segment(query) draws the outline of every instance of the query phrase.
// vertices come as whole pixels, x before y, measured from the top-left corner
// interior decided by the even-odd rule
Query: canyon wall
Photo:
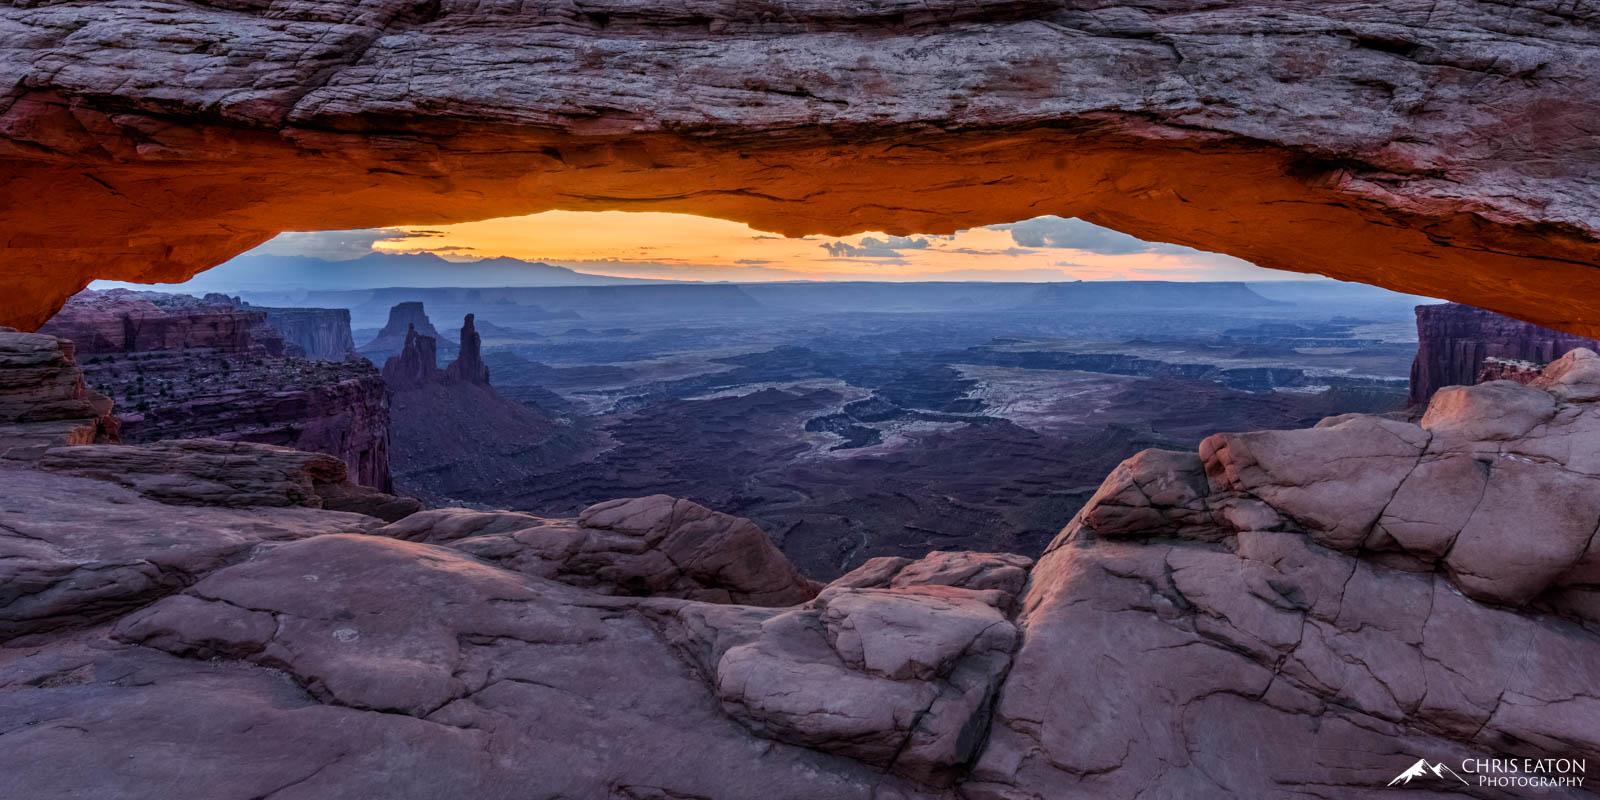
[[[1418,351],[1412,366],[1409,405],[1424,405],[1442,386],[1470,385],[1479,381],[1497,379],[1516,373],[1535,375],[1542,366],[1577,348],[1600,349],[1600,342],[1580,336],[1543,328],[1482,309],[1455,303],[1420,306],[1416,308],[1418,340]],[[1486,361],[1491,358],[1530,362],[1532,366],[1521,370],[1507,370],[1504,365],[1495,365],[1486,372]]]
[[[1232,254],[1266,267],[1327,275],[1476,305],[1582,335],[1600,334],[1600,148],[1594,104],[1600,93],[1600,21],[1584,3],[1467,0],[1361,3],[1288,0],[1224,3],[928,0],[914,4],[812,0],[749,4],[722,0],[672,7],[629,0],[518,4],[384,0],[256,4],[114,0],[102,3],[17,3],[0,7],[0,52],[8,79],[0,96],[0,324],[32,328],[93,278],[175,282],[283,232],[459,222],[558,209],[678,211],[727,218],[780,234],[939,233],[1050,214],[1080,218],[1143,238]]]
[[[1600,355],[1579,349],[1552,363],[1532,385],[1496,383],[1440,390],[1419,422],[1349,414],[1300,430],[1214,435],[1195,452],[1146,451],[1118,466],[1038,561],[1007,554],[935,552],[920,558],[877,558],[828,585],[804,579],[755,524],[661,494],[602,502],[571,518],[461,509],[423,510],[385,526],[368,512],[333,510],[339,461],[260,445],[201,441],[159,445],[51,447],[34,463],[0,460],[0,486],[28,503],[0,503],[0,710],[0,793],[15,797],[112,796],[134,800],[267,797],[515,800],[534,796],[634,800],[998,800],[1461,797],[1590,796],[1575,780],[1600,754],[1593,676],[1600,672],[1600,542]]]
[[[39,332],[74,341],[78,353],[86,356],[194,348],[208,349],[223,353],[280,356],[294,352],[281,332],[268,324],[266,314],[260,311],[238,311],[221,295],[201,299],[186,295],[113,289],[106,291],[84,290],[39,328]]]
[[[115,399],[121,421],[120,435],[130,443],[206,437],[271,444],[330,454],[345,461],[355,481],[385,491],[391,489],[388,390],[377,370],[365,361],[314,361],[296,357],[302,350],[271,325],[266,310],[236,310],[220,296],[204,300],[188,296],[116,291],[85,292],[72,299],[43,329],[87,345],[87,358],[80,358],[87,383]]]
[[[278,308],[251,306],[247,310],[264,313],[267,324],[282,333],[286,340],[299,348],[305,358],[323,361],[342,361],[356,354],[352,336],[349,310],[317,308]]]
[[[54,445],[103,443],[117,440],[120,422],[113,414],[113,400],[87,387],[76,361],[74,343],[50,336],[24,334],[0,328],[0,460],[29,458],[39,455],[44,449]]]

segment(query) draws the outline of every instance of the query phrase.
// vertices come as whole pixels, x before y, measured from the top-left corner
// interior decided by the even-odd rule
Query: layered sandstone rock
[[[1314,429],[1216,435],[1197,454],[1148,451],[1119,467],[1034,569],[1019,624],[1024,641],[1003,690],[990,740],[963,789],[972,798],[1187,796],[1373,796],[1418,754],[1452,765],[1489,753],[1600,758],[1600,730],[1589,722],[1600,709],[1586,685],[1600,664],[1600,604],[1595,603],[1595,529],[1600,517],[1600,356],[1579,349],[1558,360],[1533,387],[1503,381],[1441,390],[1419,424],[1355,415],[1328,419]],[[1474,796],[1511,796],[1497,789],[1474,789]]]
[[[1441,391],[1419,424],[1363,415],[1333,418],[1310,430],[1215,435],[1196,453],[1148,451],[1122,464],[1035,566],[1016,556],[943,552],[920,559],[876,559],[812,595],[755,527],[677,499],[653,497],[602,504],[571,521],[504,512],[429,511],[380,529],[368,518],[310,508],[171,506],[158,526],[140,474],[104,460],[99,480],[10,468],[0,484],[40,502],[0,506],[0,640],[11,640],[0,665],[0,794],[22,796],[489,798],[956,800],[1176,797],[1359,798],[1446,792],[1478,798],[1521,797],[1520,790],[1428,782],[1387,786],[1420,758],[1453,766],[1493,757],[1600,759],[1593,675],[1600,670],[1600,623],[1593,532],[1600,515],[1600,356],[1582,349],[1557,360],[1531,387],[1502,381]],[[173,455],[84,446],[50,454],[114,452],[123,464],[148,464]]]
[[[441,341],[448,344],[434,327],[426,313],[422,302],[410,301],[397,304],[391,308],[388,320],[373,340],[359,347],[359,352],[376,361],[384,360],[403,351],[414,330],[416,334],[433,340],[436,349]],[[437,367],[437,362],[433,361],[428,366]]]
[[[195,348],[240,355],[273,356],[293,355],[282,333],[269,325],[265,313],[258,311],[238,311],[224,298],[201,299],[186,295],[116,289],[105,291],[85,290],[77,294],[38,331],[75,342],[80,354],[92,356]]]
[[[394,522],[422,508],[415,499],[400,498],[352,483],[343,460],[327,455],[253,443],[207,439],[188,439],[141,445],[97,445],[58,447],[46,452],[38,464],[42,469],[115,482],[155,501],[176,505],[196,505],[228,508],[297,506],[355,511]]]
[[[112,400],[87,388],[76,363],[73,343],[49,336],[0,330],[0,459],[27,458],[36,456],[49,446],[60,444],[86,444],[116,440],[121,422],[112,415]]]
[[[352,336],[349,309],[301,308],[282,308],[247,306],[249,310],[265,313],[267,325],[281,332],[289,343],[299,348],[305,358],[323,361],[344,361],[355,355],[356,349]]]
[[[74,297],[44,328],[89,349],[90,356],[80,358],[88,384],[114,398],[122,417],[121,438],[130,443],[209,437],[269,444],[331,454],[344,460],[357,483],[391,491],[388,391],[377,370],[363,360],[312,361],[301,358],[302,348],[271,324],[271,311],[240,307],[237,299],[215,294],[200,298],[183,295],[113,290],[105,292],[86,291]]]
[[[1142,237],[1230,253],[1269,267],[1319,273],[1457,300],[1591,336],[1600,328],[1600,188],[1593,99],[1600,95],[1600,24],[1582,4],[1464,0],[1441,3],[992,2],[707,4],[665,7],[628,0],[511,6],[403,1],[256,4],[20,3],[0,11],[0,51],[10,80],[0,92],[0,240],[0,322],[33,327],[92,277],[174,281],[284,231],[463,221],[556,208],[670,210],[721,216],[790,235],[871,231],[940,233],[1049,213],[1080,217]]]
[[[276,503],[274,507],[223,507],[193,504],[173,505],[131,488],[68,474],[0,466],[0,590],[0,643],[32,633],[47,638],[110,619],[183,589],[209,572],[241,559],[259,542],[285,540],[338,531],[359,532],[382,526],[383,522],[373,517]],[[44,796],[37,786],[18,785],[15,775],[0,776],[0,793],[16,797]],[[172,475],[167,479],[176,484],[182,476]]]
[[[412,325],[407,328],[399,353],[385,360],[381,375],[392,390],[399,391],[418,389],[439,381],[442,374],[437,365],[436,337],[422,334]]]
[[[448,380],[488,386],[490,381],[488,369],[481,356],[481,338],[474,325],[475,318],[473,314],[466,314],[460,333],[459,356],[446,368],[446,376]]]
[[[1414,406],[1424,405],[1443,386],[1470,384],[1509,376],[1517,371],[1496,365],[1485,379],[1485,370],[1491,359],[1531,362],[1537,366],[1531,371],[1534,377],[1542,366],[1577,348],[1600,349],[1600,341],[1532,325],[1482,309],[1455,303],[1417,306],[1418,350],[1412,368],[1409,403]]]
[[[788,606],[809,600],[816,592],[757,525],[745,519],[721,514],[686,500],[659,495],[611,501],[590,507],[575,519],[548,519],[515,512],[477,512],[460,509],[440,509],[415,514],[378,533],[401,539],[447,545],[509,569],[612,594],[660,596],[760,606]]]

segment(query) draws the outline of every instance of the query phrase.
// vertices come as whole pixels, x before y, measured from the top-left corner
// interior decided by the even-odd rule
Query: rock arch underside
[[[32,329],[92,278],[173,282],[285,231],[444,223],[557,209],[666,210],[726,217],[785,234],[934,233],[1046,214],[1076,216],[1138,236],[1232,254],[1268,267],[1316,273],[1465,302],[1580,334],[1600,333],[1600,12],[1568,1],[1150,3],[920,0],[642,3],[635,0],[278,0],[18,2],[0,12],[0,325]]]

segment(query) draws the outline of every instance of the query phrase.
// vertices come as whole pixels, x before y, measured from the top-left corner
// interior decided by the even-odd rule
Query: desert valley
[[[158,800],[1110,800],[1594,797],[1600,730],[1600,11],[1568,2],[863,2],[486,4],[400,0],[53,0],[0,7],[0,279],[0,798]]]

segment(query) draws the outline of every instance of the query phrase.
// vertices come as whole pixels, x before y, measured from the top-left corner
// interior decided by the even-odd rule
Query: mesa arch
[[[1141,237],[1233,254],[1268,267],[1318,273],[1471,303],[1588,336],[1600,332],[1600,12],[1557,0],[1352,3],[1288,0],[1236,3],[971,0],[689,0],[669,6],[637,0],[110,0],[0,8],[0,109],[0,324],[32,329],[92,278],[171,282],[213,265],[282,231],[454,222],[554,209],[674,210],[735,219],[778,233],[937,232],[1046,214],[1076,216]]]

